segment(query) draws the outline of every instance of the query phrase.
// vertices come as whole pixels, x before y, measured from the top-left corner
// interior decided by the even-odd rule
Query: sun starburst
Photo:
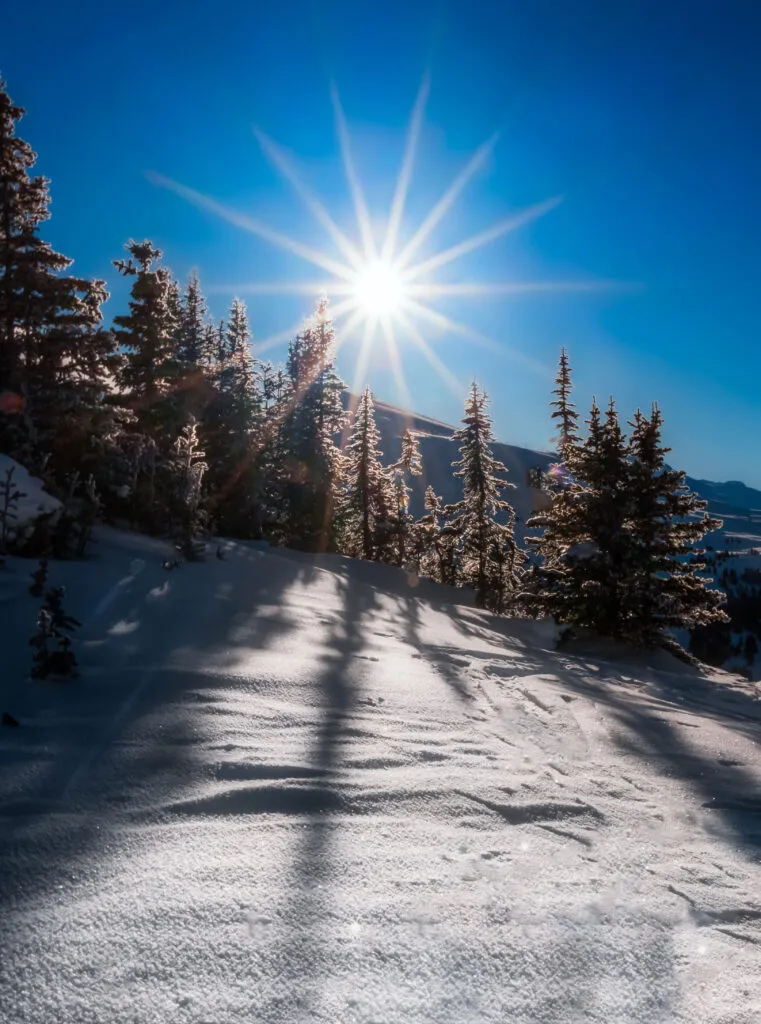
[[[171,190],[185,200],[313,264],[331,277],[313,282],[255,282],[215,289],[245,294],[325,294],[340,301],[331,307],[334,319],[345,317],[337,336],[339,344],[357,330],[361,335],[356,371],[357,378],[366,371],[373,346],[380,340],[384,343],[402,403],[409,398],[402,368],[399,342],[402,337],[415,345],[446,385],[461,396],[463,388],[420,331],[420,326],[426,323],[520,360],[526,367],[543,372],[541,364],[501,342],[497,342],[432,307],[436,299],[452,297],[477,299],[492,296],[515,296],[552,291],[587,291],[621,286],[613,282],[589,281],[440,283],[430,278],[439,269],[547,214],[561,202],[562,196],[546,198],[428,257],[415,261],[416,256],[491,154],[498,139],[497,132],[480,145],[416,229],[401,243],[405,211],[431,83],[424,75],[410,117],[403,157],[381,246],[377,245],[369,209],[353,157],[349,128],[336,86],[330,88],[338,143],[357,222],[358,242],[348,237],[301,178],[286,152],[257,127],[253,131],[266,157],[293,188],[341,254],[341,259],[309,246],[172,179],[153,173],[148,176],[155,185]],[[294,334],[298,324],[264,339],[257,347],[261,354]]]

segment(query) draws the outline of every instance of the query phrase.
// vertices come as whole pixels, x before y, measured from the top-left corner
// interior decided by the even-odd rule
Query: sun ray
[[[362,266],[362,255],[335,223],[323,205],[301,181],[284,151],[257,126],[253,126],[253,131],[261,147],[271,162],[289,182],[318,222],[324,227],[349,263],[358,272]]]
[[[370,315],[365,319],[365,327],[357,356],[354,377],[351,390],[354,395],[358,395],[362,389],[365,378],[371,350],[378,323],[377,317]]]
[[[317,295],[327,292],[331,297],[354,295],[357,286],[346,281],[324,281],[296,282],[277,281],[273,282],[247,282],[231,285],[224,284],[209,286],[205,291],[210,295],[216,294],[255,295]]]
[[[397,269],[402,270],[408,266],[412,257],[450,208],[470,180],[483,164],[495,146],[500,133],[496,132],[492,136],[479,146],[466,165],[456,177],[439,201],[435,205],[398,257],[396,261]]]
[[[601,280],[589,281],[551,281],[472,283],[436,284],[406,284],[404,288],[405,295],[414,298],[459,297],[484,297],[493,295],[516,296],[544,293],[574,293],[615,292],[636,290],[639,286],[633,282]]]
[[[387,262],[391,259],[396,249],[398,235],[410,182],[425,109],[430,89],[430,77],[427,72],[423,75],[411,116],[403,160],[392,203],[390,218],[381,254],[381,260]]]
[[[464,393],[463,386],[449,369],[436,354],[404,310],[398,310],[397,316],[417,347],[421,350],[431,366],[439,375],[444,382],[458,399],[462,400]]]
[[[173,192],[196,207],[206,210],[235,225],[272,243],[328,271],[341,279],[350,280],[353,275],[351,269],[320,252],[302,244],[248,216],[240,213],[197,191],[156,172],[147,172],[147,178],[155,185]]]
[[[467,253],[479,248],[546,214],[562,202],[562,197],[553,197],[503,220],[493,226],[407,270],[405,276],[405,281],[410,282],[431,271],[437,269]]]
[[[548,367],[541,363],[505,344],[500,343],[479,331],[450,317],[431,309],[423,304],[412,299],[408,299],[405,304],[406,308],[413,311],[419,316],[430,321],[444,331],[463,337],[486,349],[515,360],[539,375],[544,377],[551,376],[552,371]]]
[[[349,300],[339,304],[330,310],[331,318],[334,320],[345,312],[352,311],[348,319],[344,325],[339,326],[335,333],[334,343],[336,354],[338,352],[354,329],[360,322],[364,315],[364,311],[355,305],[354,300]]]
[[[270,335],[254,346],[256,356],[261,355],[295,336],[303,327],[305,320],[303,316],[301,318],[285,330]],[[331,309],[331,316],[335,318],[357,306],[354,298],[348,298]]]
[[[397,390],[397,400],[404,411],[408,412],[411,407],[412,399],[404,377],[399,351],[390,316],[384,316],[381,320],[381,324],[386,343],[388,353]],[[405,426],[409,426],[408,417]]]
[[[353,201],[358,224],[362,239],[365,259],[369,261],[376,258],[376,250],[370,218],[363,191],[353,162],[348,127],[336,85],[331,83],[330,90],[333,106],[336,126],[343,162]]]

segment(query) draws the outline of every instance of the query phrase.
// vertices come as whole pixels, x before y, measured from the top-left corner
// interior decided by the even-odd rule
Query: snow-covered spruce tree
[[[172,490],[171,514],[179,543],[187,558],[194,551],[193,544],[195,535],[202,524],[200,513],[202,479],[207,468],[205,452],[201,449],[197,422],[191,418],[175,441],[172,455],[167,464]]]
[[[122,275],[134,278],[129,305],[130,313],[114,317],[117,341],[125,351],[125,359],[119,373],[119,381],[129,405],[135,411],[138,429],[148,434],[162,447],[171,441],[180,425],[180,417],[173,401],[173,389],[179,377],[180,367],[177,339],[176,291],[169,269],[156,263],[163,255],[150,241],[138,242],[131,241],[125,246],[130,258],[113,262]]]
[[[231,305],[222,348],[223,358],[218,364],[214,376],[214,397],[204,418],[203,433],[209,464],[207,480],[214,520],[221,531],[237,536],[250,537],[258,536],[261,529],[261,519],[259,507],[261,483],[263,408],[256,363],[251,352],[251,336],[245,304],[236,298]]]
[[[424,500],[426,512],[416,523],[413,532],[415,558],[421,574],[443,584],[456,586],[458,572],[457,547],[456,537],[446,526],[445,512],[442,500],[430,485],[426,489]]]
[[[464,424],[452,437],[460,442],[460,459],[454,463],[456,476],[463,478],[463,496],[460,502],[446,508],[446,513],[451,519],[448,529],[457,538],[460,558],[459,583],[475,588],[477,607],[495,608],[500,598],[504,607],[506,593],[512,597],[517,588],[524,556],[517,546],[514,536],[515,513],[511,505],[500,496],[505,488],[515,486],[497,476],[507,472],[506,467],[493,457],[491,420],[487,412],[488,396],[473,382],[465,407]]]
[[[259,493],[259,508],[263,533],[273,541],[281,542],[284,537],[288,510],[286,500],[287,468],[287,419],[292,406],[292,381],[283,368],[276,368],[270,363],[264,363],[259,366],[262,419],[257,445],[257,456],[260,468],[261,486]]]
[[[0,392],[16,399],[4,401],[0,413],[0,450],[19,457],[26,465],[39,471],[45,459],[54,480],[61,481],[74,466],[93,469],[98,455],[98,439],[107,438],[112,430],[112,413],[107,398],[110,375],[119,359],[112,335],[101,330],[101,305],[107,296],[102,282],[62,275],[72,260],[56,252],[38,236],[39,227],[49,216],[48,179],[29,174],[37,158],[29,145],[16,135],[16,125],[25,111],[13,104],[0,80]]]
[[[287,477],[284,494],[286,509],[285,538],[288,543],[311,550],[331,548],[334,538],[334,504],[339,475],[340,453],[334,439],[346,420],[341,398],[345,385],[335,371],[334,329],[326,297],[318,301],[315,313],[301,333],[290,343],[287,369],[291,388],[290,408],[284,420],[284,442],[286,447]]]
[[[418,439],[416,435],[407,427],[402,435],[401,444],[401,451],[399,460],[394,464],[394,468],[398,468],[407,476],[420,476],[423,472],[423,466]]]
[[[342,494],[338,506],[340,546],[343,553],[369,560],[376,560],[391,534],[391,513],[388,475],[381,462],[380,435],[374,418],[374,402],[371,390],[367,386],[357,405],[352,431],[343,456],[342,477]]]
[[[668,628],[691,629],[728,620],[721,608],[726,598],[721,591],[709,588],[705,579],[698,575],[706,565],[693,557],[696,545],[706,533],[721,528],[721,522],[705,513],[707,503],[689,490],[685,483],[685,474],[666,466],[665,457],[669,450],[661,442],[663,418],[657,405],[653,405],[649,418],[638,410],[631,423],[632,431],[629,444],[630,468],[630,526],[629,564],[624,597],[624,636],[637,645],[653,646],[662,642]]]
[[[556,397],[550,404],[553,410],[551,417],[557,424],[558,433],[556,438],[559,452],[562,460],[566,446],[575,444],[578,439],[578,414],[571,399],[572,389],[571,370],[566,350],[562,348],[553,393]]]
[[[197,273],[193,272],[189,277],[178,311],[178,321],[176,331],[178,357],[185,366],[196,369],[202,361],[205,353],[208,311],[201,289]]]
[[[392,498],[392,545],[391,558],[396,565],[402,566],[406,564],[412,549],[412,535],[414,520],[409,511],[410,497],[410,488],[407,481],[409,477],[422,475],[423,469],[422,460],[417,437],[407,428],[402,437],[400,459],[389,468],[390,480],[389,490]]]
[[[187,286],[174,311],[174,286],[170,290],[170,312],[175,312],[175,344],[177,365],[176,398],[180,420],[185,423],[191,416],[202,418],[212,399],[212,390],[210,380],[215,362],[217,343],[214,325],[208,321],[208,311],[196,272],[189,276]]]
[[[539,556],[539,562],[528,578],[522,599],[527,609],[535,614],[553,616],[558,622],[588,627],[608,636],[620,636],[624,612],[623,595],[626,583],[626,563],[629,545],[628,512],[630,476],[626,444],[612,399],[604,421],[595,400],[588,421],[588,433],[583,442],[573,438],[564,446],[564,460],[569,476],[565,486],[551,492],[551,508],[528,519],[527,527],[542,529],[541,537],[527,539]]]

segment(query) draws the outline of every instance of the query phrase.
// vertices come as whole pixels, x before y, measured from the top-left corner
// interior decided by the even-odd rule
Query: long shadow
[[[166,801],[182,795],[192,768],[198,769],[199,731],[205,713],[214,711],[213,688],[230,687],[230,680],[203,670],[238,662],[245,650],[268,648],[296,625],[284,607],[283,594],[299,580],[300,567],[284,560],[276,568],[260,553],[238,545],[228,558],[240,564],[221,568],[215,561],[187,566],[169,576],[159,565],[145,570],[138,582],[120,595],[98,624],[86,633],[79,655],[82,677],[68,684],[30,684],[18,709],[22,727],[4,733],[0,761],[11,797],[0,806],[0,909],[36,900],[71,878],[73,865],[98,859],[107,843],[110,826],[143,799],[154,799],[158,790]],[[141,745],[139,759],[130,758],[128,777],[115,779],[108,751],[129,752],[128,740],[138,719],[157,723],[151,741]],[[136,629],[125,635],[109,633],[122,620],[135,621]],[[168,580],[174,589],[171,597],[163,591]]]
[[[686,701],[675,699],[671,681],[657,682],[661,678],[657,672],[651,677],[660,698],[655,708],[642,704],[642,693],[635,691],[630,697],[619,689],[624,685],[612,666],[604,666],[597,682],[563,657],[563,683],[570,689],[609,707],[623,731],[613,738],[619,750],[650,764],[655,761],[666,776],[686,783],[706,810],[717,818],[717,835],[731,835],[753,861],[761,860],[761,792],[756,777],[741,764],[735,761],[697,753],[663,713],[684,712]],[[697,672],[675,672],[675,677],[688,686],[692,682],[707,684]],[[735,718],[727,719],[721,708],[722,694],[714,696],[720,707],[710,716],[724,725],[730,725]],[[681,697],[685,693],[681,685],[676,685],[676,694]],[[618,683],[618,691],[611,690],[608,683]],[[755,736],[760,736],[757,726]]]
[[[367,643],[362,622],[378,608],[375,590],[345,575],[335,574],[342,600],[339,618],[328,632],[321,670],[313,686],[321,699],[320,720],[315,733],[309,768],[317,776],[312,783],[305,834],[294,857],[290,886],[291,898],[281,910],[281,917],[289,931],[287,942],[289,957],[296,952],[309,987],[305,996],[296,998],[291,992],[284,995],[279,1011],[296,1021],[308,1019],[315,1009],[321,977],[320,947],[322,926],[330,914],[336,871],[331,851],[339,831],[346,826],[346,816],[361,809],[349,804],[336,781],[343,748],[349,737],[347,730],[360,695],[359,684],[353,669],[354,661]]]

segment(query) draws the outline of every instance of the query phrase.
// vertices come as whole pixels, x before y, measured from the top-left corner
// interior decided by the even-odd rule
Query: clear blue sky
[[[664,411],[674,461],[695,476],[741,479],[761,487],[761,250],[761,73],[758,69],[761,7],[755,0],[643,2],[596,0],[339,2],[95,3],[64,3],[11,4],[3,16],[0,67],[13,98],[29,110],[21,131],[39,153],[39,170],[52,178],[53,218],[45,232],[83,274],[104,275],[112,289],[109,317],[125,299],[110,263],[127,237],[154,239],[179,277],[197,267],[215,313],[222,315],[237,282],[318,279],[314,267],[150,184],[145,172],[158,171],[328,252],[331,240],[262,156],[250,127],[255,123],[298,156],[305,177],[344,228],[351,228],[353,216],[332,123],[329,82],[335,80],[349,120],[359,172],[380,227],[389,207],[411,107],[423,72],[430,69],[432,85],[403,230],[412,230],[478,145],[499,127],[502,135],[490,158],[425,246],[429,255],[532,203],[560,194],[565,201],[544,218],[451,264],[442,281],[612,279],[640,284],[635,292],[444,300],[437,307],[497,340],[506,350],[488,351],[458,337],[426,332],[437,353],[464,384],[475,375],[490,391],[499,438],[546,448],[550,433],[546,406],[556,354],[563,343],[571,351],[580,406],[613,393],[625,415],[657,398]],[[412,346],[404,344],[405,374],[416,410],[450,421],[459,417],[458,402]],[[306,297],[246,295],[256,339],[281,330],[311,308]],[[380,398],[396,399],[385,349],[379,345],[369,368],[370,382]],[[342,349],[340,368],[352,380],[358,344]],[[545,373],[509,356],[507,346],[547,369]]]

